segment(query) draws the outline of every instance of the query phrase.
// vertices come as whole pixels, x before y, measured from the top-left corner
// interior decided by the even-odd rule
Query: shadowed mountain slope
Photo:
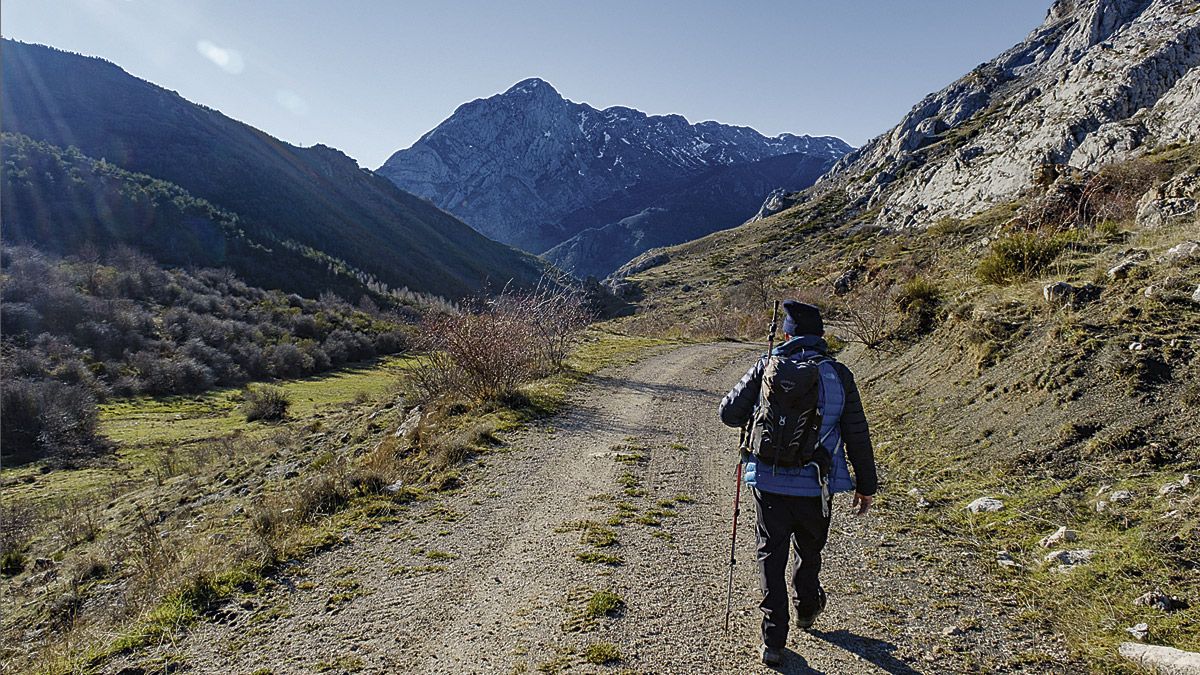
[[[539,277],[544,266],[534,258],[483,237],[453,217],[363,168],[340,151],[320,145],[302,149],[130,75],[111,63],[47,48],[5,40],[3,44],[2,128],[64,148],[77,147],[82,154],[179,185],[195,196],[238,215],[242,227],[252,235],[263,229],[342,260],[383,284],[454,297],[472,293],[489,283],[499,287],[510,280],[527,285]]]

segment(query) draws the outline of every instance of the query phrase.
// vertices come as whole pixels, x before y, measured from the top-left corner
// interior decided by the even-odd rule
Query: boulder
[[[770,216],[792,207],[804,201],[803,196],[792,192],[781,187],[773,190],[768,194],[757,213],[751,218],[749,222],[753,222],[764,219]]]
[[[1120,655],[1148,671],[1162,675],[1200,675],[1200,653],[1190,652],[1168,647],[1127,642],[1121,644],[1119,648]]]
[[[1176,177],[1146,192],[1138,202],[1136,216],[1137,225],[1151,228],[1186,223],[1196,219],[1198,201],[1200,201],[1200,173],[1192,173]]]
[[[408,412],[404,420],[394,434],[395,438],[404,438],[409,436],[417,429],[422,417],[422,410],[420,406],[416,406]]]
[[[1073,285],[1063,281],[1059,281],[1047,285],[1043,287],[1043,296],[1046,302],[1055,305],[1065,305],[1070,303],[1076,289]]]
[[[833,283],[835,294],[840,295],[844,294],[850,291],[858,280],[861,272],[860,268],[851,268],[844,271],[835,279]]]
[[[1107,278],[1114,280],[1120,280],[1128,277],[1130,271],[1137,265],[1136,261],[1126,259],[1118,263],[1107,271]]]

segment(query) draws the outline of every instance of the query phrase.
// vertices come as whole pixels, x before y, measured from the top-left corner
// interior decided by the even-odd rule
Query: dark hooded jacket
[[[828,357],[828,345],[820,336],[805,335],[793,338],[775,349],[773,354],[801,361],[822,357],[826,360],[818,366],[822,378],[817,401],[822,413],[821,435],[834,456],[828,488],[831,493],[854,491],[864,495],[874,495],[877,490],[877,473],[869,431],[860,396],[852,374],[846,366]],[[822,493],[815,466],[789,468],[772,466],[751,456],[747,459],[744,474],[747,484],[767,492],[803,496],[818,496]],[[732,427],[741,427],[750,419],[758,402],[763,371],[767,360],[763,357],[755,364],[721,402],[720,416],[723,423]],[[852,477],[846,460],[854,470]]]

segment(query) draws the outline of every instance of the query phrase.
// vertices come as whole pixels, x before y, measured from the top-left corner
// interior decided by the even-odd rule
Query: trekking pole
[[[740,510],[740,492],[744,462],[742,458],[750,450],[749,445],[751,441],[751,427],[753,420],[753,415],[742,428],[739,441],[739,459],[736,470],[732,533],[727,590],[727,600],[724,625],[724,630],[728,633],[730,620],[734,569],[736,562],[736,540]],[[773,305],[772,317],[769,332],[767,356],[771,354],[777,328],[779,302],[775,301]]]

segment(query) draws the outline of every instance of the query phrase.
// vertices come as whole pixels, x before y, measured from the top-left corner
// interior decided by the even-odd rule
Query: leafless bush
[[[1113,223],[1131,220],[1135,216],[1137,203],[1148,188],[1171,175],[1169,166],[1143,158],[1107,165],[1095,173],[1068,172],[1049,185],[1044,193],[1029,202],[1019,210],[1016,223],[1023,229],[1052,233],[1059,230],[1083,227],[1094,227],[1106,222]]]
[[[477,309],[459,314],[444,314],[427,318],[420,330],[420,340],[425,352],[412,376],[416,388],[428,399],[455,397],[481,401],[503,398],[521,385],[562,367],[573,338],[590,317],[582,294],[576,291],[545,285],[532,293],[506,291],[495,297],[475,303]]]
[[[29,504],[14,501],[6,504],[0,504],[0,574],[9,575],[19,573],[24,567],[24,551],[33,535],[37,522],[37,513]]]
[[[897,329],[898,317],[895,303],[884,288],[868,288],[843,301],[836,306],[836,321],[841,331],[845,333],[850,341],[860,343],[872,350],[882,349]]]
[[[554,284],[544,280],[534,292],[526,294],[506,292],[497,297],[493,305],[495,310],[517,317],[522,317],[534,327],[541,353],[538,357],[544,367],[557,370],[562,368],[574,338],[583,327],[593,320],[593,313],[588,306],[586,295],[581,289],[563,285]]]
[[[56,506],[52,519],[55,534],[62,546],[69,549],[81,543],[94,540],[102,528],[99,511],[96,505],[83,499],[62,499]]]
[[[1085,216],[1088,224],[1094,226],[1104,222],[1119,222],[1131,220],[1135,216],[1137,203],[1146,191],[1156,183],[1169,177],[1170,169],[1167,165],[1142,158],[1106,166],[1085,181],[1080,200],[1080,210]]]

